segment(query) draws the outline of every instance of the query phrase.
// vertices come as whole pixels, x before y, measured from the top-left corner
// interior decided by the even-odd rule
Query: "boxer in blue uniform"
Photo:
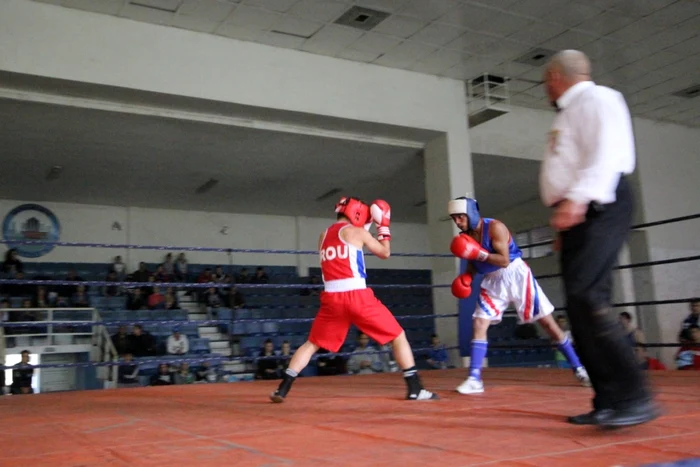
[[[477,201],[466,196],[449,201],[448,212],[461,232],[451,242],[451,251],[455,256],[469,261],[467,271],[456,278],[452,284],[452,294],[461,299],[470,297],[472,279],[475,274],[483,274],[481,289],[474,314],[473,335],[469,376],[456,390],[462,394],[476,394],[485,392],[481,376],[481,370],[487,350],[487,331],[489,326],[502,320],[503,313],[512,302],[522,323],[538,323],[557,344],[557,348],[564,354],[578,380],[585,386],[591,386],[588,374],[580,362],[571,343],[552,316],[553,306],[540,287],[528,265],[522,259],[522,253],[507,227],[501,222],[495,219],[481,217]]]

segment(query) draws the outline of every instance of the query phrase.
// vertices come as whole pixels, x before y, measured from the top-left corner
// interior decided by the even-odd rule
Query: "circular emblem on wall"
[[[42,206],[34,204],[25,204],[12,209],[6,216],[3,222],[3,236],[9,250],[15,248],[20,256],[30,258],[36,258],[47,254],[54,249],[54,245],[38,244],[24,244],[16,242],[34,241],[57,242],[60,238],[60,224],[52,211]]]

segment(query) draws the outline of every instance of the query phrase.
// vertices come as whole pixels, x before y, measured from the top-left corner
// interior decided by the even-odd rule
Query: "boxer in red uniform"
[[[324,290],[320,295],[321,306],[313,323],[308,339],[295,353],[278,388],[270,397],[273,402],[283,402],[297,376],[308,364],[312,357],[321,347],[335,353],[340,349],[352,324],[381,345],[392,342],[395,359],[402,370],[407,387],[407,400],[425,400],[438,399],[437,395],[424,389],[418,375],[411,347],[402,328],[389,310],[374,295],[373,291],[366,286],[366,275],[363,251],[364,247],[380,259],[387,259],[390,255],[390,207],[386,201],[376,200],[370,207],[359,199],[351,197],[343,197],[336,206],[337,222],[330,226],[319,238],[320,259]],[[376,240],[368,231],[373,220],[377,227]]]

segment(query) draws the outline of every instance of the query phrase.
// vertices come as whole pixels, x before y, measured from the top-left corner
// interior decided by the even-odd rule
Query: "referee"
[[[611,306],[612,272],[620,251],[628,236],[633,216],[634,201],[627,177],[635,169],[635,148],[631,117],[623,96],[610,88],[596,85],[590,78],[590,62],[584,53],[566,49],[556,54],[547,65],[545,73],[545,88],[551,103],[557,109],[540,173],[540,194],[545,205],[554,208],[550,224],[558,233],[554,246],[559,249],[570,326],[581,361],[588,371],[595,394],[592,412],[568,418],[572,424],[613,427],[635,425],[651,421],[659,415],[644,373],[638,368],[632,348]]]

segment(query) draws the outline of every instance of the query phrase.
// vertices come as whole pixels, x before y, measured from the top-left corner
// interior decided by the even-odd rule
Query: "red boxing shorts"
[[[388,308],[377,299],[370,288],[342,292],[322,292],[320,297],[321,305],[312,326],[309,336],[309,341],[318,346],[336,353],[343,345],[350,327],[353,324],[372,339],[381,345],[391,342],[404,331]]]

